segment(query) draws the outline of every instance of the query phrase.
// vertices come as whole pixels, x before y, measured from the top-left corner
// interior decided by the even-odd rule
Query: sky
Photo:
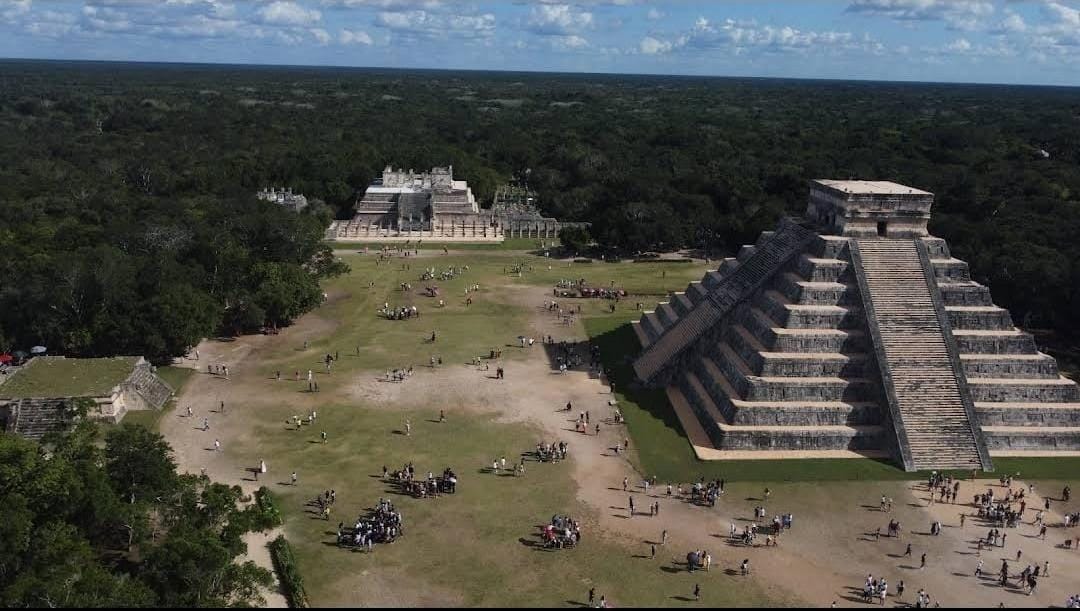
[[[627,73],[1080,85],[1080,0],[817,0],[793,1],[491,0],[0,0],[0,57],[18,58],[317,65],[374,67]]]

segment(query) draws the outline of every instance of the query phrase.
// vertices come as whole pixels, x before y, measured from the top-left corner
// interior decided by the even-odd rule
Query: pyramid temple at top
[[[927,233],[933,194],[891,182],[818,180],[811,182],[808,209],[804,218],[788,219],[696,282],[632,323],[643,348],[633,365],[638,378],[647,385],[665,388],[695,446],[712,446],[711,456],[753,457],[754,451],[770,451],[769,456],[830,456],[855,452],[890,456],[908,470],[952,468],[992,469],[991,455],[1038,455],[1080,450],[1080,386],[1060,374],[1055,359],[1038,351],[1032,336],[1016,328],[1007,310],[993,305],[988,288],[971,280],[966,262],[953,258],[945,241]]]

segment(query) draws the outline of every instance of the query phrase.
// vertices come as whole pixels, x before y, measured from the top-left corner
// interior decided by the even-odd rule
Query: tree
[[[125,424],[110,431],[106,437],[105,456],[106,467],[115,490],[130,503],[163,497],[175,489],[177,481],[171,449],[161,436],[138,425]]]
[[[559,233],[559,238],[563,246],[568,252],[576,254],[585,252],[591,242],[591,237],[587,229],[583,227],[576,227],[575,226],[562,228]]]

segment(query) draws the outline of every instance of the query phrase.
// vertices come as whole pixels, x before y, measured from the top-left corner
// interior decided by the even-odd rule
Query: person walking
[[[321,440],[323,444],[327,444],[327,434],[324,430],[321,433]]]
[[[193,411],[189,404],[186,409],[187,413],[187,417],[189,417],[189,418],[193,416]]]
[[[925,569],[926,563],[926,553],[923,553],[921,557],[920,570],[921,570]]]
[[[214,448],[215,452],[221,451],[220,450],[220,441],[216,438],[214,441]]]
[[[655,559],[656,553],[656,548],[655,544],[650,544],[650,559]]]
[[[209,425],[208,418],[204,417],[203,424],[203,428],[204,432],[209,430]]]
[[[661,545],[666,545],[666,544],[668,537],[668,532],[666,529],[662,531],[662,538]]]
[[[696,600],[700,600],[700,586],[699,584],[695,584],[693,592],[694,598]]]
[[[297,478],[297,474],[294,470],[291,475],[291,485],[295,486],[297,482],[298,476]]]

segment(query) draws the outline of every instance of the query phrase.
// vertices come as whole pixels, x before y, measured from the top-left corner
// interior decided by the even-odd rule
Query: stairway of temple
[[[921,261],[915,239],[857,239],[856,269],[867,287],[863,297],[867,311],[875,313],[870,329],[878,353],[883,382],[891,406],[903,427],[896,427],[900,445],[909,447],[911,466],[916,469],[945,468],[984,468],[980,453],[977,425],[969,419],[974,407],[965,405],[964,373],[953,370],[958,355],[951,355],[945,334],[951,332],[951,327],[943,327],[935,309],[930,283]]]
[[[889,182],[813,180],[806,217],[800,221],[787,219],[711,271],[631,324],[643,348],[633,367],[641,383],[665,388],[701,459],[744,458],[757,452],[764,458],[892,455],[905,469],[992,468],[991,456],[1031,456],[1080,451],[1080,385],[1060,374],[1055,359],[1039,351],[1032,336],[1014,326],[1009,311],[993,304],[989,288],[973,280],[965,262],[952,256],[945,241],[926,233],[932,194]]]
[[[661,314],[667,318],[666,324],[655,312],[646,313],[642,324],[649,341],[644,353],[634,362],[634,369],[641,380],[650,381],[665,368],[674,368],[680,360],[680,355],[694,344],[703,334],[717,323],[735,304],[768,279],[794,256],[815,234],[793,222],[783,222],[777,232],[764,235],[759,245],[750,251],[735,269],[726,275],[718,271],[707,273],[702,286],[695,289],[699,299],[685,315],[677,316],[673,308],[668,308]]]

